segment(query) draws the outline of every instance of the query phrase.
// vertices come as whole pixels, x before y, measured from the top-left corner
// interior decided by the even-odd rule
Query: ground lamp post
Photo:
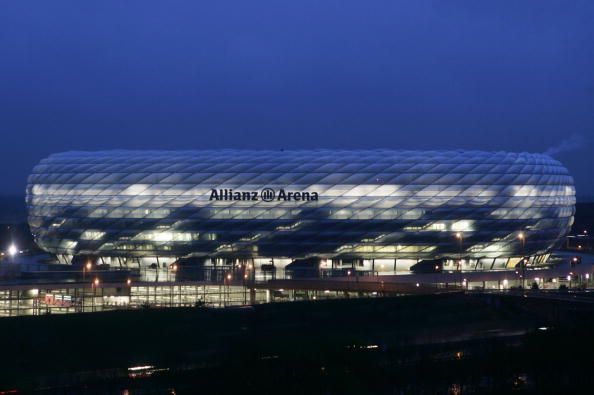
[[[247,282],[248,276],[247,271],[246,273],[244,269],[243,281],[244,299],[244,305],[248,304],[247,303]]]
[[[524,250],[525,248],[525,235],[522,231],[518,235],[518,239],[520,240],[521,244],[521,263],[522,283],[522,289],[526,288],[525,287],[526,262]]]
[[[92,310],[94,313],[95,309],[95,305],[96,289],[99,284],[99,278],[95,278],[92,283],[93,294],[92,303]]]
[[[463,236],[461,232],[457,232],[455,236],[458,242],[459,250],[458,268],[460,280],[460,287],[462,287],[462,254]]]
[[[86,261],[88,262],[83,266],[83,283],[85,280],[85,276],[86,272],[90,271],[92,268],[92,263],[90,261]]]
[[[126,281],[126,284],[128,288],[128,303],[127,307],[130,308],[131,302],[131,287],[132,281],[129,277]]]
[[[226,298],[224,294],[224,301],[228,302],[230,299],[230,283],[232,279],[232,277],[231,273],[228,273],[225,278],[226,286]],[[224,303],[225,306],[228,303]]]

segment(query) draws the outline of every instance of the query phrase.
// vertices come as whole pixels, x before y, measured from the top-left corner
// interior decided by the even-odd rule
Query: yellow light
[[[86,264],[86,268],[87,270],[91,270],[92,266],[91,262],[87,262]]]
[[[126,282],[128,286],[131,285],[131,279],[127,279],[127,282]]]
[[[459,232],[456,233],[456,238],[459,239],[463,238],[462,237],[462,234]]]
[[[520,232],[518,235],[518,239],[523,240],[525,236],[523,232]]]
[[[94,284],[95,286],[99,285],[99,278],[95,278],[94,280]]]

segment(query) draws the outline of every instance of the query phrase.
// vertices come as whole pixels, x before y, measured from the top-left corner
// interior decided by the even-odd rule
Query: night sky
[[[0,11],[0,194],[23,195],[28,173],[37,162],[48,154],[67,150],[134,149],[269,148],[380,148],[431,149],[452,148],[544,152],[549,150],[572,171],[579,197],[594,197],[594,1],[582,1],[328,1],[97,1],[43,1],[3,1]]]

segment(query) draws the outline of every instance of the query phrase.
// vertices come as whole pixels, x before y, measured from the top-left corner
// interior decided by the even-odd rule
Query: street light
[[[230,301],[230,283],[232,279],[232,274],[228,272],[224,278],[224,282],[226,286],[226,294],[224,291],[223,296],[224,305],[226,306],[227,301]]]
[[[459,252],[458,267],[460,284],[461,288],[463,286],[462,281],[462,252],[463,234],[460,232],[456,232],[455,236],[458,241],[459,248]]]
[[[522,289],[526,288],[525,287],[525,281],[526,263],[524,248],[525,250],[525,243],[526,237],[524,233],[525,232],[520,232],[517,236],[521,243],[522,248],[521,249],[521,259],[520,264],[521,262],[522,276]]]
[[[13,242],[8,248],[8,253],[11,258],[11,262],[14,262],[14,258],[17,253],[18,253],[18,249],[16,245]]]
[[[85,281],[85,273],[91,270],[92,268],[92,263],[90,261],[86,261],[88,262],[83,266],[83,281]]]
[[[93,281],[92,284],[93,293],[92,304],[92,310],[94,313],[95,309],[95,303],[96,293],[96,289],[99,284],[100,283],[99,278],[96,277]]]

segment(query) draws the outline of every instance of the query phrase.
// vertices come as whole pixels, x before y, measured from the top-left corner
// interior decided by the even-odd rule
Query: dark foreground
[[[557,393],[588,392],[594,382],[592,372],[594,304],[524,298],[520,296],[451,294],[447,295],[324,301],[263,305],[252,308],[220,310],[196,309],[149,310],[51,316],[6,318],[0,320],[0,390],[39,391],[46,393],[193,393],[323,393],[328,394],[397,393],[426,394],[485,393]],[[133,366],[154,366],[130,371]]]

